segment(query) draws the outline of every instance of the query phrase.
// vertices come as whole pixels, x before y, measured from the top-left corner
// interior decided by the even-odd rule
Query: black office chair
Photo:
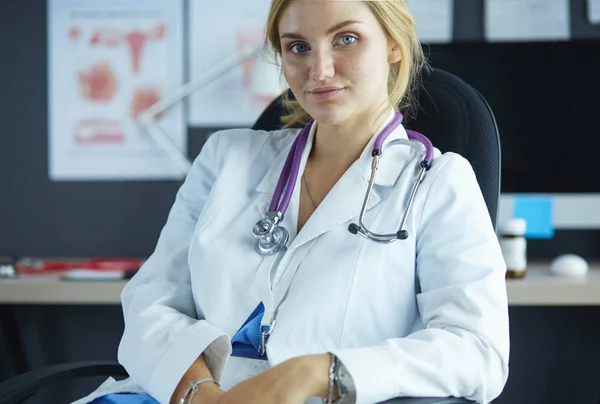
[[[418,97],[420,108],[414,120],[404,122],[406,127],[425,134],[441,152],[453,151],[468,159],[473,167],[493,224],[495,225],[500,188],[500,174],[501,166],[499,133],[493,113],[486,101],[475,89],[454,75],[438,69],[433,70],[424,74],[423,85]],[[51,385],[67,380],[92,376],[128,377],[126,372],[118,363],[106,362],[87,362],[52,366],[22,374],[0,384],[0,404],[15,404]],[[283,112],[280,96],[262,114],[252,128],[257,129],[273,130],[281,127],[280,118]],[[443,404],[466,403],[466,400],[450,398],[422,398],[418,399],[398,399],[388,402],[410,404]]]

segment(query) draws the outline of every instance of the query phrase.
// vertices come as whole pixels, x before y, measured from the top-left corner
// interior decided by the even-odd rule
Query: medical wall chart
[[[189,77],[194,78],[200,76],[224,60],[246,49],[263,46],[266,21],[271,0],[231,0],[223,1],[189,0]],[[245,126],[251,126],[274,97],[263,95],[254,90],[251,81],[252,66],[259,62],[258,57],[273,69],[277,68],[268,57],[259,56],[249,58],[189,97],[189,123],[193,126]],[[282,92],[285,87],[285,81],[282,77]]]
[[[49,146],[49,177],[55,181],[82,180],[121,180],[180,179],[183,175],[179,169],[136,122],[138,115],[155,102],[183,84],[183,0],[105,0],[101,1],[79,0],[48,0]],[[160,125],[184,153],[187,143],[185,118],[182,105],[177,105],[159,118]]]

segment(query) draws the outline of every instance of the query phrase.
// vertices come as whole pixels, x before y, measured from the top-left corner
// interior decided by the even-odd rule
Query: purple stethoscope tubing
[[[276,187],[273,198],[269,207],[269,211],[278,211],[285,214],[289,205],[293,191],[293,186],[287,186],[290,182],[291,177],[295,181],[298,175],[301,162],[302,154],[305,148],[312,123],[312,119],[301,131],[296,138],[288,155]],[[285,187],[285,192],[281,201],[281,204],[279,204],[284,187]]]
[[[295,182],[298,176],[302,157],[313,121],[311,120],[303,128],[294,141],[286,159],[275,190],[266,218],[260,220],[254,227],[254,236],[259,239],[258,249],[260,253],[269,255],[278,252],[285,244],[289,236],[286,230],[279,226],[290,203]],[[383,152],[383,144],[390,134],[402,123],[403,115],[398,111],[392,120],[382,131],[376,139],[372,153],[373,160],[371,176],[359,218],[359,224],[350,224],[348,230],[354,234],[358,234],[378,243],[387,243],[400,239],[406,239],[409,235],[403,228],[419,185],[422,181],[425,173],[431,166],[433,158],[433,147],[431,142],[427,137],[416,131],[406,130],[409,139],[420,143],[424,148],[424,157],[420,165],[420,170],[412,190],[398,232],[390,234],[379,234],[369,231],[363,223],[364,216],[374,182],[376,170]],[[410,142],[409,145],[414,146],[414,142]]]

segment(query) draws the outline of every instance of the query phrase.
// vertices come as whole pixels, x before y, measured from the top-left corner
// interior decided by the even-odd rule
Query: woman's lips
[[[309,92],[314,98],[320,101],[323,100],[327,100],[331,99],[339,94],[343,89],[344,88],[331,87],[329,88],[325,88],[314,90]]]

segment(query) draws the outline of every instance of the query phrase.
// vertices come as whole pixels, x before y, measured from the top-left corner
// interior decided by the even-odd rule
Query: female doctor
[[[281,57],[283,74],[297,101],[285,122],[306,124],[304,129],[286,129],[269,132],[244,129],[218,131],[209,138],[177,196],[153,254],[121,293],[126,327],[117,356],[131,377],[122,382],[108,381],[81,402],[110,403],[141,402],[219,404],[240,403],[303,403],[321,398],[341,402],[374,403],[401,396],[458,396],[486,403],[500,395],[508,375],[509,337],[504,263],[494,230],[471,166],[461,155],[409,146],[421,144],[402,127],[400,111],[406,111],[424,59],[406,1],[272,0],[266,31],[269,43]],[[366,238],[366,232],[394,234],[405,212],[413,185],[423,166],[427,168],[403,225],[404,237],[388,243]],[[257,222],[269,216],[265,230],[277,219],[281,230],[270,239],[257,237]],[[370,187],[373,150],[383,145],[376,175]],[[367,190],[371,193],[361,222],[359,218]],[[276,219],[268,213],[285,211]]]

